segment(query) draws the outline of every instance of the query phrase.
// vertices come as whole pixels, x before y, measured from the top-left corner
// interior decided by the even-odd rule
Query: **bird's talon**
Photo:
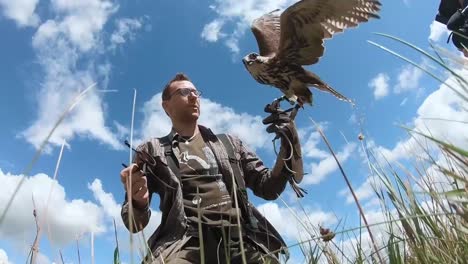
[[[265,112],[271,113],[276,112],[280,109],[280,105],[281,101],[286,100],[288,99],[284,96],[281,97],[277,98],[276,99],[272,101],[272,103],[266,105],[264,109]]]
[[[273,104],[278,108],[280,107],[281,102],[285,100],[289,101],[289,100],[286,96],[282,96],[280,97],[275,99],[272,103]]]
[[[292,110],[290,111],[292,111],[290,115],[290,119],[293,120],[294,120],[300,108],[304,109],[304,107],[298,104],[295,105],[295,106],[291,108]]]

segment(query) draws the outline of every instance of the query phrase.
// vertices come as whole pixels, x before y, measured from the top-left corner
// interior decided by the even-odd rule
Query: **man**
[[[453,43],[459,51],[463,52],[465,57],[468,57],[468,50],[465,48],[468,47],[468,0],[442,0],[439,6],[438,13],[436,16],[435,20],[446,25],[447,29],[455,33],[450,34]]]
[[[278,263],[278,253],[287,253],[284,241],[270,223],[248,202],[245,186],[251,188],[256,195],[268,200],[276,199],[283,190],[288,180],[297,189],[293,177],[302,177],[303,173],[301,152],[294,123],[286,112],[277,110],[276,106],[270,106],[267,110],[272,114],[263,122],[270,125],[266,131],[277,133],[282,142],[277,161],[272,171],[265,167],[262,161],[235,136],[218,137],[208,128],[198,125],[198,119],[200,115],[200,93],[186,75],[178,73],[165,87],[162,96],[162,106],[172,122],[172,131],[165,137],[152,139],[140,145],[136,151],[135,162],[121,171],[121,180],[127,193],[122,209],[122,219],[131,232],[138,232],[146,226],[150,217],[149,206],[153,193],[159,194],[160,208],[162,215],[161,224],[147,242],[152,254],[145,258],[145,263],[202,263],[241,263]],[[133,217],[131,217],[129,198],[130,194],[133,207]],[[134,219],[134,224],[130,226],[129,219]]]

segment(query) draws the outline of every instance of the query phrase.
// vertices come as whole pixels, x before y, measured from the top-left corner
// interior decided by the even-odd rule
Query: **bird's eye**
[[[253,53],[249,55],[249,59],[254,60],[257,58],[257,54]]]

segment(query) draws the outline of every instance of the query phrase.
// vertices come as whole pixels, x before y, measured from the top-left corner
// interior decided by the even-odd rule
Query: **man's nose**
[[[189,100],[191,101],[195,101],[199,98],[198,97],[195,91],[191,91],[188,96]]]

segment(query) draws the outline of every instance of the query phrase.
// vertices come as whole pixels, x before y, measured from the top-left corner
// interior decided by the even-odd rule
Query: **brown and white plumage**
[[[254,79],[263,84],[271,85],[280,89],[290,101],[296,101],[300,104],[312,103],[312,94],[308,87],[312,86],[331,93],[340,99],[351,102],[350,100],[336,91],[324,82],[315,74],[306,70],[302,66],[317,63],[324,53],[324,40],[331,37],[335,34],[343,31],[347,28],[355,27],[360,23],[365,22],[372,18],[379,18],[378,14],[381,5],[378,0],[301,0],[289,7],[279,16],[277,9],[253,21],[251,28],[258,44],[260,54],[251,53],[243,58],[243,63]]]

